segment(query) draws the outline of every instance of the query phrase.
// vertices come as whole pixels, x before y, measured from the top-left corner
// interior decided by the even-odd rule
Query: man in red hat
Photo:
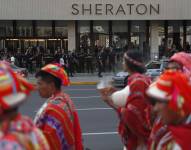
[[[191,138],[191,95],[190,96],[191,90],[191,85],[187,76],[180,71],[176,71],[168,70],[161,75],[156,82],[151,85],[148,89],[147,94],[150,98],[151,102],[154,106],[153,110],[157,113],[158,119],[155,123],[152,130],[150,137],[149,148],[151,150],[176,150],[174,149],[183,150],[190,150],[191,148],[190,140]]]
[[[49,146],[45,138],[39,129],[33,124],[32,120],[27,117],[23,116],[19,113],[18,112],[18,108],[26,99],[26,98],[32,89],[33,91],[33,86],[20,76],[16,74],[10,69],[8,65],[2,62],[0,62],[0,115],[0,150],[49,150]]]
[[[76,111],[73,103],[69,96],[70,95],[65,94],[61,89],[61,86],[64,85],[66,86],[69,85],[69,80],[67,75],[63,68],[55,64],[49,64],[41,69],[36,75],[37,81],[37,87],[39,91],[40,96],[44,98],[48,98],[48,99],[45,103],[40,109],[36,116],[34,121],[37,126],[41,129],[47,138],[52,150],[83,150],[80,125],[77,112]]]

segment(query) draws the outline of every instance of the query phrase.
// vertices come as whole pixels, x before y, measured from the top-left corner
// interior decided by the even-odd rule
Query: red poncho
[[[148,114],[150,114],[150,109],[151,107],[148,102],[146,98],[145,92],[148,87],[150,83],[150,79],[143,75],[137,73],[132,75],[131,75],[128,80],[128,84],[130,87],[130,94],[128,98],[127,103],[125,108],[121,108],[118,110],[120,119],[119,130],[119,134],[121,135],[123,142],[127,148],[129,150],[134,150],[138,146],[138,142],[142,141],[146,144],[148,138],[150,133],[150,118]]]
[[[68,95],[61,92],[59,92],[50,98],[42,107],[39,111],[35,119],[35,124],[42,130],[46,137],[50,145],[52,150],[82,150],[83,148],[82,143],[81,130],[77,113],[71,100]]]
[[[157,120],[154,125],[149,139],[148,146],[148,150],[155,150],[161,148],[159,149],[165,150],[169,150],[169,147],[174,147],[176,143],[182,150],[190,150],[191,148],[190,140],[191,138],[191,123],[174,126],[166,126],[162,124],[160,120]]]
[[[48,143],[41,131],[35,126],[30,118],[18,114],[17,116],[10,120],[6,120],[2,122],[0,132],[0,149],[3,150],[46,150],[50,150]]]

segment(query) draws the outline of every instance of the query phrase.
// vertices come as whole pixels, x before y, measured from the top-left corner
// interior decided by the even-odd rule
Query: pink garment
[[[170,61],[174,61],[182,65],[183,67],[183,71],[191,80],[191,54],[183,52],[181,52],[174,54],[170,59]]]

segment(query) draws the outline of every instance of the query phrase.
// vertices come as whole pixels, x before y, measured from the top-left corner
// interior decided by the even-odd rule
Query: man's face
[[[172,61],[173,62],[169,62],[166,68],[166,69],[177,70],[182,70],[182,66],[176,62]]]
[[[169,108],[168,103],[161,102],[157,102],[154,106],[154,110],[157,114],[157,116],[161,117],[161,119],[164,124],[170,125],[174,125],[178,123],[181,117],[180,116],[178,113]]]
[[[39,93],[42,98],[47,98],[51,97],[53,93],[52,94],[53,88],[53,84],[52,83],[48,83],[44,81],[41,77],[38,77],[37,80],[37,88]]]

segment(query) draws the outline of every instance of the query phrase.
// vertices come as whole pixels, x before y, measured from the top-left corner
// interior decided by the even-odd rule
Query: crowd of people
[[[145,149],[154,150],[187,150],[191,149],[191,145],[189,141],[191,134],[191,121],[190,117],[191,111],[191,94],[190,96],[191,88],[191,54],[183,52],[176,53],[171,57],[169,62],[166,68],[163,73],[159,76],[157,80],[152,83],[150,79],[144,74],[146,70],[140,55],[138,52],[129,51],[124,54],[123,63],[124,68],[130,75],[128,79],[128,84],[130,92],[129,96],[127,97],[125,105],[121,107],[116,103],[112,99],[112,94],[117,90],[112,87],[108,87],[100,90],[101,95],[103,100],[111,107],[115,110],[119,117],[119,126],[118,131],[124,145],[124,149],[131,150],[147,150]]]
[[[94,52],[90,52],[90,50],[89,50],[82,52],[72,51],[74,52],[67,51],[58,47],[54,52],[50,50],[47,50],[42,47],[30,47],[25,50],[18,49],[18,50],[13,52],[6,49],[2,49],[0,52],[0,60],[7,60],[13,63],[19,67],[23,67],[27,69],[30,73],[34,73],[40,69],[43,66],[50,63],[58,63],[62,64],[71,78],[75,73],[85,73],[104,72],[114,72],[116,67],[116,63],[119,58],[122,57],[122,53],[118,53],[114,52],[112,48],[98,47]],[[98,73],[98,76],[101,77],[101,73]]]
[[[168,64],[164,71],[155,81],[151,81],[149,77],[145,74],[146,70],[141,53],[138,51],[129,50],[123,54],[123,69],[129,73],[127,86],[129,87],[129,94],[127,95],[125,104],[120,106],[112,100],[112,94],[118,90],[112,86],[104,87],[99,90],[100,94],[103,101],[117,112],[119,119],[119,123],[118,132],[124,145],[124,150],[191,150],[190,140],[191,136],[191,55],[184,52],[175,53],[170,59]],[[61,64],[47,64],[36,72],[37,83],[36,87],[17,74],[10,68],[8,63],[0,62],[0,139],[0,150],[82,150],[84,149],[80,123],[76,109],[69,95],[62,90],[63,86],[68,86],[70,82],[66,71]],[[28,96],[32,90],[38,90],[41,97],[47,99],[36,115],[33,121],[19,113],[18,109]]]

